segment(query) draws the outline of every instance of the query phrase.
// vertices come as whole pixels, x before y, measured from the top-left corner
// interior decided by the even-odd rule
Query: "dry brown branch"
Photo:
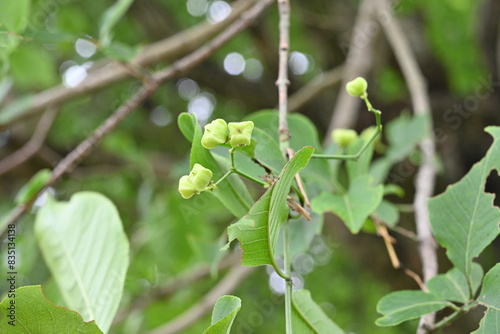
[[[130,99],[123,104],[107,119],[87,138],[83,141],[56,166],[49,181],[45,186],[50,186],[56,182],[65,174],[70,172],[79,162],[82,159],[92,151],[93,147],[101,141],[103,137],[115,129],[122,120],[134,110],[148,97],[156,91],[160,84],[166,81],[184,73],[206,59],[237,34],[246,28],[269,6],[273,3],[273,0],[264,0],[260,1],[209,43],[197,50],[176,62],[171,66],[154,74]],[[7,224],[15,224],[24,213],[28,210],[38,194],[36,194],[27,205],[21,205],[15,208],[0,228],[0,241],[7,230]]]
[[[241,284],[242,280],[252,272],[256,267],[243,267],[238,264],[237,266],[232,268],[226,276],[206,294],[203,298],[183,313],[169,322],[154,330],[149,332],[149,334],[172,334],[177,333],[192,325],[200,318],[209,312],[219,297],[230,293],[236,289]]]
[[[54,121],[59,109],[55,107],[49,107],[44,113],[40,119],[36,128],[30,140],[18,150],[0,161],[0,176],[13,169],[28,160],[40,150],[51,127]]]
[[[421,141],[419,147],[423,154],[423,162],[419,169],[415,182],[416,193],[414,201],[415,215],[423,277],[424,283],[436,275],[438,267],[436,249],[436,243],[431,231],[427,201],[433,194],[435,179],[435,170],[434,163],[435,145],[432,136],[432,116],[427,117],[428,137]],[[415,114],[419,115],[424,114],[431,115],[430,103],[425,80],[407,40],[396,18],[393,14],[388,0],[378,0],[379,10],[386,11],[388,17],[382,25],[392,48],[399,63],[409,89]],[[435,319],[434,313],[422,317],[416,334],[424,334],[428,333],[429,328],[433,328]]]
[[[24,98],[19,98],[14,102],[0,109],[0,131],[10,124],[25,117],[42,111],[52,105],[61,105],[65,102],[79,96],[90,93],[122,80],[130,76],[130,68],[141,69],[165,61],[171,61],[192,52],[225,29],[242,16],[244,12],[257,2],[257,0],[240,0],[234,4],[231,14],[224,20],[215,24],[205,22],[180,32],[173,36],[145,47],[143,51],[132,60],[127,68],[120,63],[107,60],[100,63],[91,70],[85,80],[77,86],[72,88],[60,85],[41,92],[35,95]],[[11,115],[9,109],[15,108],[15,112]]]

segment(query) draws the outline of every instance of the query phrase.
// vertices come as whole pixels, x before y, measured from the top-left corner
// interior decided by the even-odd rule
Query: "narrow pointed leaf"
[[[48,300],[43,293],[40,285],[36,286],[27,286],[21,287],[15,290],[11,298],[7,297],[0,303],[0,332],[14,334],[51,333],[66,333],[97,334],[102,333],[94,321],[88,322],[84,322],[80,314],[63,307],[57,306]],[[11,311],[14,308],[15,312],[13,316]]]
[[[492,169],[500,170],[500,127],[489,127],[485,129],[494,137],[494,142],[483,159],[474,165],[464,178],[457,183],[448,187],[444,193],[429,200],[428,205],[432,230],[439,244],[447,249],[447,255],[453,264],[464,273],[469,280],[472,273],[472,260],[480,254],[500,233],[500,209],[493,205],[494,195],[484,192],[485,181]]]
[[[239,240],[244,251],[243,256],[242,264],[247,266],[270,265],[275,265],[274,260],[275,250],[280,228],[282,224],[286,219],[289,211],[286,202],[289,191],[295,175],[306,166],[314,150],[312,147],[304,147],[302,150],[298,151],[292,159],[286,164],[277,180],[261,197],[244,217],[237,222],[228,227],[228,235],[229,243],[235,239]]]
[[[124,282],[129,260],[129,245],[118,213],[112,202],[101,194],[90,192],[81,192],[72,196],[70,202],[60,202],[50,199],[47,204],[40,209],[37,215],[34,229],[41,251],[48,266],[68,307],[80,313],[85,321],[94,320],[104,332],[108,331],[122,297]]]
[[[430,293],[416,290],[404,290],[391,293],[383,297],[377,304],[377,311],[385,316],[377,319],[376,324],[379,326],[395,326],[405,321],[421,317],[426,314],[438,311],[450,305],[451,304]]]
[[[203,334],[229,334],[233,323],[235,318],[241,307],[241,299],[234,296],[227,295],[219,298],[214,306],[212,314],[211,326]]]
[[[112,35],[111,31],[116,24],[122,17],[127,11],[133,2],[133,0],[117,0],[114,4],[105,11],[102,17],[99,32],[99,37],[101,44],[105,47],[109,45],[112,39]]]
[[[338,194],[333,194],[324,192],[314,199],[311,204],[314,211],[319,212],[331,211],[340,217],[345,223],[352,233],[358,233],[361,229],[368,216],[375,211],[382,201],[383,193],[383,185],[373,186],[370,175],[362,175],[353,180],[349,187],[348,192],[342,195]]]
[[[194,136],[196,124],[196,118],[191,116],[191,114],[185,113],[181,113],[178,117],[178,126],[180,130],[186,139],[190,142],[192,142]]]
[[[333,322],[324,312],[318,304],[311,298],[311,293],[307,290],[300,290],[292,292],[292,326],[294,333],[307,334],[344,334],[344,331]]]
[[[480,327],[475,331],[470,334],[485,334],[500,333],[500,310],[490,308],[486,310],[485,314],[480,323]]]

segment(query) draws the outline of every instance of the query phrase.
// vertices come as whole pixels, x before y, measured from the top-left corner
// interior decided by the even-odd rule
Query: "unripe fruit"
[[[363,97],[366,93],[366,92],[368,85],[367,81],[363,78],[362,77],[358,77],[353,80],[347,83],[346,86],[346,90],[351,96],[356,97]]]
[[[355,130],[349,129],[334,129],[332,133],[332,137],[333,141],[337,143],[340,147],[346,147],[351,143],[357,138],[357,133]]]
[[[188,177],[188,181],[192,184],[197,191],[201,191],[205,189],[209,184],[211,181],[213,174],[211,170],[206,168],[201,165],[197,163],[196,163],[190,173]]]
[[[201,142],[202,146],[208,149],[212,149],[227,142],[228,138],[228,126],[226,122],[222,119],[216,119],[209,124],[205,125],[204,129],[204,133]]]
[[[235,147],[244,146],[250,145],[252,132],[255,124],[251,121],[246,121],[244,122],[231,122],[228,124],[229,134],[229,138],[231,147]]]
[[[190,176],[186,175],[180,178],[179,183],[178,190],[184,199],[188,199],[192,197],[193,195],[197,193],[197,192],[194,186],[190,181],[189,183],[189,177]]]

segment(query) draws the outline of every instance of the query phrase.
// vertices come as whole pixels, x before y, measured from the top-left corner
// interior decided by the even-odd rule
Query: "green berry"
[[[237,147],[250,145],[252,132],[255,124],[251,121],[245,121],[243,122],[231,122],[228,124],[230,145],[234,148]]]
[[[332,137],[333,141],[337,143],[340,147],[347,147],[351,143],[357,138],[357,133],[355,130],[349,129],[334,129],[332,133]]]
[[[189,175],[188,180],[194,187],[197,191],[201,191],[205,189],[210,183],[212,179],[213,174],[211,170],[206,168],[201,165],[197,163],[196,163],[191,171]]]
[[[205,125],[204,132],[201,142],[203,147],[208,149],[212,149],[227,142],[228,138],[228,126],[226,122],[222,119],[216,119],[209,124]]]
[[[189,177],[190,176],[186,175],[180,178],[179,183],[178,190],[184,199],[188,199],[192,197],[193,195],[197,193],[197,191],[194,186],[190,181],[189,183]]]
[[[366,93],[366,92],[368,85],[367,81],[363,78],[362,77],[358,77],[353,80],[347,83],[346,86],[346,90],[351,96],[356,97],[362,97],[367,94]]]

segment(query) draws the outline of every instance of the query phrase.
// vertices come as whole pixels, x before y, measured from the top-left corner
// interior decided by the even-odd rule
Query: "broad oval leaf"
[[[26,286],[15,289],[11,297],[6,297],[0,304],[0,332],[14,334],[49,333],[65,333],[98,334],[102,333],[94,321],[88,322],[84,322],[80,314],[63,307],[57,306],[48,300],[43,293],[41,286]],[[14,308],[14,316],[10,311]]]
[[[313,210],[320,213],[330,211],[339,216],[345,223],[352,233],[358,233],[361,229],[368,216],[375,211],[382,201],[383,193],[383,185],[373,186],[371,175],[361,175],[352,181],[346,194],[335,194],[324,192],[312,200],[311,205]]]
[[[306,166],[314,151],[313,147],[305,147],[299,151],[295,155],[283,168],[280,175],[277,180],[262,196],[242,219],[228,227],[228,237],[229,241],[226,247],[235,239],[239,240],[244,251],[243,256],[242,264],[247,266],[272,265],[279,271],[274,259],[275,251],[281,225],[286,219],[288,215],[288,209],[286,202],[289,191],[295,175]]]
[[[292,326],[294,333],[307,334],[344,334],[344,331],[333,322],[324,312],[318,304],[312,299],[309,291],[303,289],[292,292]]]
[[[466,275],[469,281],[472,273],[472,260],[480,254],[500,233],[500,209],[493,205],[494,195],[485,193],[484,188],[486,179],[492,169],[500,170],[500,127],[486,127],[487,131],[494,137],[494,142],[483,159],[474,165],[470,171],[459,182],[448,187],[444,193],[429,200],[428,205],[432,230],[439,244],[447,249],[447,255],[451,262]]]
[[[219,298],[215,304],[213,310],[212,314],[211,325],[203,334],[229,334],[233,323],[235,318],[241,307],[241,299],[237,297],[229,295],[227,295]]]
[[[68,307],[80,313],[85,321],[94,320],[103,332],[107,332],[111,324],[122,297],[125,277],[129,261],[129,245],[118,213],[112,202],[101,194],[90,192],[81,192],[72,196],[70,202],[57,202],[50,198],[45,206],[40,209],[37,215],[34,228],[39,245],[45,260]]]
[[[377,304],[377,311],[385,316],[376,320],[376,324],[379,326],[395,326],[405,321],[421,317],[426,314],[438,311],[452,304],[430,293],[416,290],[404,290],[391,293],[383,297]]]

